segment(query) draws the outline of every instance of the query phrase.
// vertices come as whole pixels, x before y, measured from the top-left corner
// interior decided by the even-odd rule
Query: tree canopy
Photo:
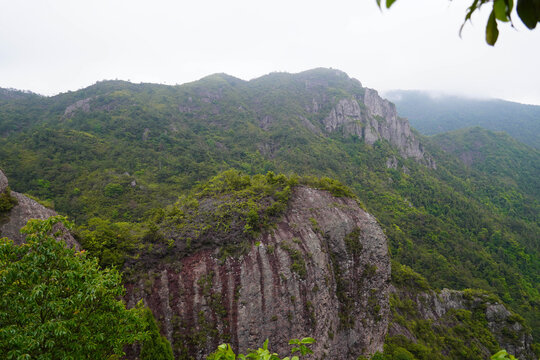
[[[113,359],[123,355],[123,346],[145,338],[145,323],[141,307],[127,310],[123,301],[119,299],[124,293],[120,274],[114,269],[101,269],[95,259],[87,258],[85,252],[67,248],[65,243],[56,239],[59,222],[69,226],[65,218],[57,216],[44,220],[31,220],[21,231],[27,234],[27,242],[19,247],[7,238],[0,239],[0,353],[7,359],[37,359],[42,360],[65,359]]]

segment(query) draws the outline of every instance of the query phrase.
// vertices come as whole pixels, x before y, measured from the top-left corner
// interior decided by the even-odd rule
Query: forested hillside
[[[231,168],[253,175],[269,172],[332,177],[348,185],[370,213],[376,216],[388,238],[392,259],[421,273],[434,289],[450,288],[454,289],[477,288],[495,293],[514,310],[526,318],[537,342],[540,337],[540,253],[537,242],[540,237],[538,187],[540,156],[537,151],[505,138],[478,130],[485,141],[479,147],[473,132],[427,139],[410,130],[404,120],[394,115],[395,109],[357,81],[336,70],[318,69],[298,74],[275,73],[247,82],[220,73],[189,84],[173,86],[106,81],[78,91],[47,97],[4,90],[0,96],[0,166],[9,178],[11,189],[34,196],[77,221],[79,242],[106,265],[122,266],[142,244],[156,234],[156,219],[162,209],[184,195],[192,194],[197,184]]]
[[[493,99],[488,100],[467,98],[447,95],[432,96],[427,92],[417,91],[395,90],[384,94],[396,104],[399,114],[409,119],[412,126],[423,134],[431,135],[464,128],[478,126],[494,131],[503,131],[520,141],[535,148],[540,148],[540,106],[522,104],[508,101]]]

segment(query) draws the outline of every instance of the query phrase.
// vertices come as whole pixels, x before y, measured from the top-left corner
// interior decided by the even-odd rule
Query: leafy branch
[[[292,355],[299,352],[301,356],[314,353],[308,346],[316,342],[313,338],[307,337],[302,339],[293,339],[289,341],[289,345],[294,345],[291,350],[291,357],[288,356],[282,359],[281,359],[277,353],[272,353],[268,348],[268,339],[263,343],[263,347],[256,350],[250,349],[248,354],[236,354],[231,347],[230,344],[223,344],[219,346],[216,351],[208,356],[206,360],[249,360],[298,360],[301,358],[297,355]]]

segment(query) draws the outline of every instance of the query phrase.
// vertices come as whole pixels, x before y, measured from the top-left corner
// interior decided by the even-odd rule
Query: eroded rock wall
[[[408,120],[398,117],[395,105],[387,100],[380,97],[374,89],[365,88],[363,97],[354,97],[342,99],[337,102],[323,121],[326,132],[342,131],[344,135],[352,135],[363,139],[366,143],[371,144],[380,139],[386,139],[399,150],[401,155],[406,158],[411,158],[426,163],[428,166],[435,167],[435,163],[429,155],[425,153],[423,148],[416,136],[412,132]]]
[[[258,239],[247,253],[239,258],[216,259],[216,251],[206,250],[181,259],[174,265],[157,265],[137,281],[127,285],[130,306],[142,297],[151,308],[162,325],[162,330],[172,343],[176,357],[202,359],[220,343],[227,340],[239,351],[259,346],[268,338],[273,349],[284,356],[289,352],[288,339],[298,337],[311,336],[317,339],[314,349],[316,358],[329,357],[343,359],[355,359],[362,354],[370,354],[382,349],[388,323],[389,311],[388,292],[390,277],[390,265],[386,239],[375,218],[362,210],[354,200],[334,197],[327,192],[299,186],[294,191],[289,211],[276,228]]]

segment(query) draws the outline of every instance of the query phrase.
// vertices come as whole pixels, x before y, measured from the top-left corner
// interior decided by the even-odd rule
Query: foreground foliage
[[[472,15],[480,10],[483,5],[492,4],[492,9],[486,25],[486,42],[492,46],[496,43],[499,34],[498,25],[499,22],[507,23],[512,21],[511,15],[514,8],[514,0],[473,0],[467,11],[462,29],[466,22],[471,20]],[[540,20],[540,0],[517,0],[516,10],[519,17],[525,26],[531,30],[535,28]],[[386,0],[386,7],[389,8],[394,4],[396,0]],[[382,0],[376,0],[380,8]]]
[[[112,269],[101,270],[96,261],[86,257],[86,253],[66,248],[65,243],[57,240],[55,236],[60,224],[69,225],[64,218],[58,216],[43,220],[31,220],[22,230],[27,236],[27,243],[20,246],[5,238],[0,239],[0,353],[7,359],[37,359],[41,360],[58,359],[111,359],[122,355],[124,346],[144,338],[144,322],[140,308],[128,310],[120,299],[124,292],[119,272]]]
[[[146,308],[144,310],[144,317],[146,325],[146,328],[148,335],[142,342],[141,350],[139,356],[140,360],[174,360],[173,350],[171,345],[167,338],[160,334],[159,326],[150,309]]]
[[[302,356],[313,353],[313,351],[308,347],[316,341],[312,338],[307,337],[302,339],[291,339],[288,344],[293,345],[291,352],[291,357],[287,356],[282,359],[277,353],[272,353],[268,348],[268,339],[264,342],[263,347],[256,350],[249,350],[249,353],[236,355],[229,344],[223,344],[219,346],[216,351],[207,357],[208,360],[233,360],[237,359],[241,360],[245,360],[249,359],[254,360],[298,360],[301,358],[296,355],[292,355],[298,352]]]
[[[491,356],[491,360],[518,360],[512,355],[508,354],[506,350],[502,350]]]

